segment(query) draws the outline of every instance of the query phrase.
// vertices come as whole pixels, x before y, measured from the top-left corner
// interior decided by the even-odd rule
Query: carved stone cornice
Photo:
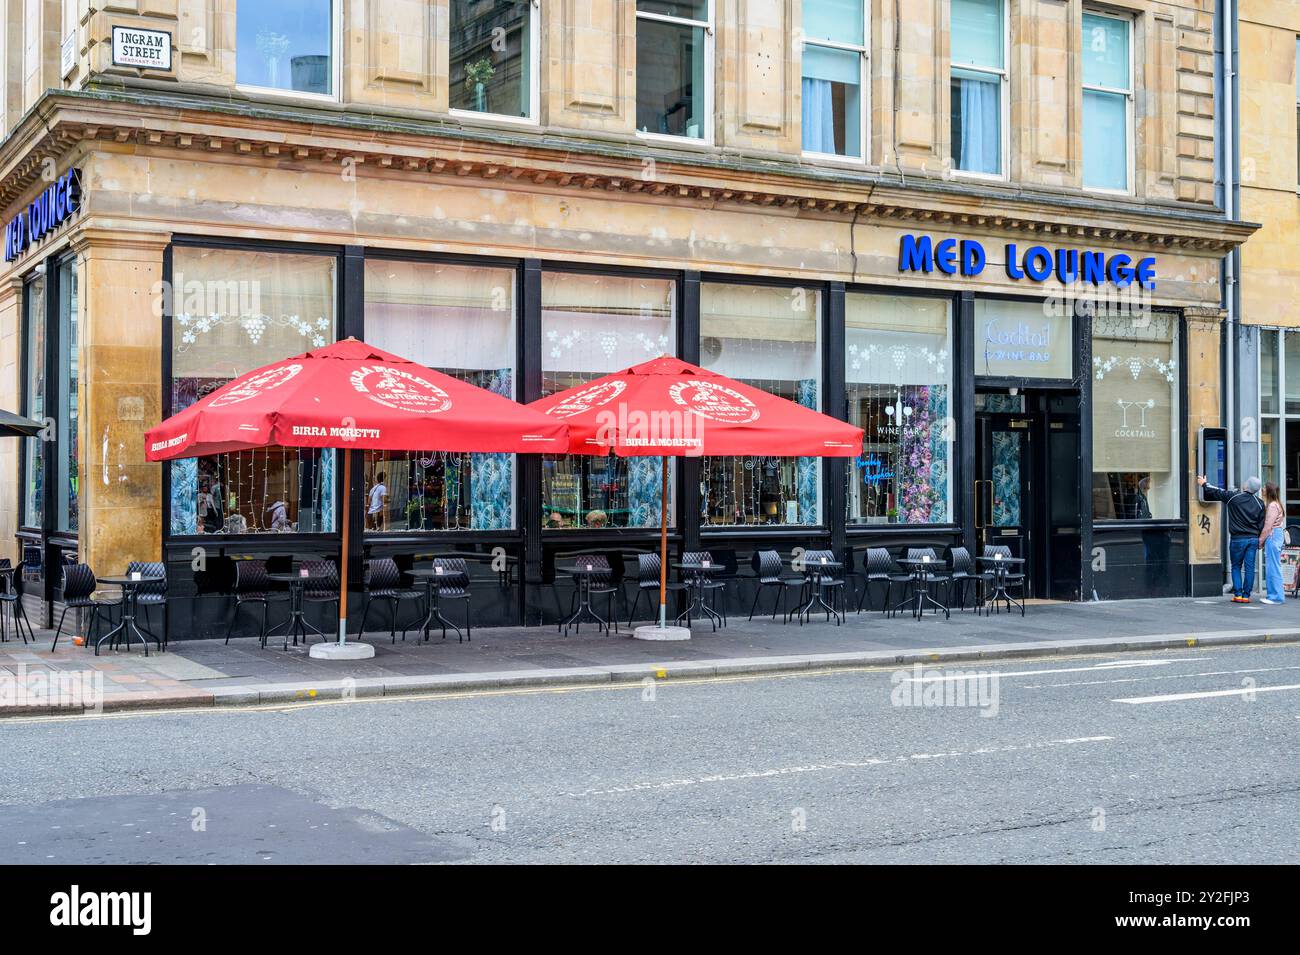
[[[445,183],[474,181],[504,189],[617,193],[635,201],[758,208],[860,223],[884,223],[921,231],[993,234],[1030,243],[1072,242],[1183,251],[1191,255],[1219,256],[1238,246],[1260,227],[1253,222],[1231,221],[1212,210],[1069,193],[1030,192],[1022,188],[933,179],[901,179],[886,174],[708,154],[639,143],[577,140],[551,133],[485,132],[478,127],[393,120],[300,108],[235,108],[196,96],[172,97],[50,91],[0,146],[0,208],[9,208],[32,192],[47,157],[61,163],[78,150],[136,150],[192,156],[197,162],[224,159],[310,169],[350,162],[358,176],[409,176]]]

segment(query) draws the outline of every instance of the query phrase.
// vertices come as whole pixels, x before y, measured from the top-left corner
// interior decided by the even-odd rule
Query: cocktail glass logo
[[[1155,430],[1147,427],[1147,413],[1155,408],[1156,404],[1155,399],[1148,399],[1144,401],[1128,401],[1124,399],[1115,399],[1121,411],[1121,423],[1114,433],[1117,438],[1151,438],[1156,436]]]
[[[272,368],[228,386],[211,401],[210,407],[215,408],[236,404],[255,398],[264,393],[279,387],[296,377],[302,370],[302,364],[292,364]]]
[[[358,393],[364,394],[377,403],[396,410],[419,414],[440,414],[452,408],[452,400],[446,391],[429,381],[405,370],[384,365],[362,367],[351,374],[351,384]]]
[[[749,399],[736,390],[714,382],[693,380],[673,384],[669,390],[670,399],[693,414],[716,422],[728,424],[742,424],[756,421],[760,415],[758,407]]]

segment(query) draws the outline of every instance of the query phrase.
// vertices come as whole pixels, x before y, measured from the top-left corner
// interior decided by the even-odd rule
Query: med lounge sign
[[[1081,282],[1097,286],[1108,283],[1120,289],[1136,283],[1142,288],[1153,291],[1156,284],[1155,257],[1147,257],[1136,260],[1123,253],[1108,255],[1098,251],[1032,246],[1022,252],[1014,242],[1005,245],[1004,267],[1008,278],[1014,281],[1028,280],[1039,284],[1053,277],[1066,286]],[[977,240],[944,238],[936,242],[931,236],[904,234],[901,239],[898,271],[931,273],[937,269],[941,274],[973,277],[983,273],[987,260],[983,245]]]
[[[4,227],[4,261],[13,262],[30,248],[58,228],[80,209],[82,196],[80,173],[76,168],[67,171],[37,197],[25,210],[21,211]]]

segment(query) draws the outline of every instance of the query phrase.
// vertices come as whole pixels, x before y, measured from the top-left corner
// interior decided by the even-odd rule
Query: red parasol
[[[854,457],[862,452],[863,430],[798,404],[675,358],[664,356],[562,391],[527,405],[569,425],[569,453],[631,456],[767,455],[837,457]],[[667,507],[667,469],[665,461],[661,499],[660,628],[666,625]]]
[[[236,378],[145,434],[146,458],[152,462],[273,446],[350,449],[549,453],[563,452],[568,445],[566,423],[523,407],[511,400],[356,340],[349,339],[274,363]],[[339,643],[346,641],[347,560],[342,560]],[[348,498],[345,494],[342,527],[344,556],[348,548]],[[344,487],[349,486],[351,455],[344,455]]]

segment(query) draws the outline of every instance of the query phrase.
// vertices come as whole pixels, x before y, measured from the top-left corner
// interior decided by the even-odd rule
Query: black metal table
[[[935,579],[935,573],[946,572],[946,566],[943,561],[919,558],[902,558],[897,561],[908,570],[912,578],[912,593],[906,596],[888,610],[891,614],[911,604],[914,619],[920,620],[927,606],[931,607],[937,612],[942,611],[946,619],[950,617],[950,609],[934,597],[929,586]]]
[[[145,656],[149,655],[148,642],[135,622],[139,588],[145,584],[161,582],[166,578],[160,575],[148,576],[137,574],[98,577],[98,582],[121,588],[123,596],[121,606],[121,618],[117,626],[112,629],[98,640],[95,645],[95,654],[99,655],[101,645],[106,641],[110,641],[110,648],[116,642],[115,637],[120,632],[124,635],[129,650],[132,634],[141,641]],[[158,640],[159,650],[162,650],[161,640]]]
[[[1013,568],[1017,568],[1025,563],[1024,558],[996,556],[990,557],[982,557],[976,558],[980,563],[993,569],[993,590],[985,605],[986,613],[991,614],[997,605],[997,600],[1002,599],[1006,604],[1009,613],[1013,605],[1019,607],[1023,618],[1025,614],[1025,606],[1023,597],[1018,600],[1010,595],[1006,588]]]
[[[797,613],[801,626],[806,613],[811,621],[811,613],[819,606],[829,617],[833,615],[838,627],[842,622],[842,615],[834,608],[833,603],[828,604],[825,600],[823,594],[822,578],[829,576],[833,577],[835,572],[843,569],[842,562],[831,560],[804,561],[804,573],[807,584],[813,588],[806,604],[798,608]]]
[[[599,577],[611,575],[610,567],[601,564],[583,562],[575,564],[556,567],[557,572],[572,576],[577,587],[578,605],[577,610],[562,622],[561,626],[567,637],[569,626],[574,626],[576,632],[580,627],[584,614],[596,622],[600,628],[608,630],[610,624],[594,610],[591,601],[591,590],[593,581]]]
[[[437,588],[442,580],[453,575],[447,573],[445,568],[436,566],[431,568],[415,568],[405,572],[415,579],[423,579],[425,586],[427,613],[420,626],[425,641],[429,641],[429,631],[435,620],[442,626],[444,640],[448,626],[457,632],[458,640],[463,638],[460,628],[442,615],[440,611]]]
[[[304,586],[310,581],[326,579],[324,574],[305,574],[301,572],[275,572],[266,574],[270,580],[288,585],[290,600],[290,615],[287,620],[273,627],[264,634],[262,642],[263,649],[272,635],[282,627],[286,627],[284,649],[288,649],[290,635],[294,646],[298,646],[298,637],[301,632],[304,645],[308,639],[308,630],[326,639],[325,634],[307,621],[305,617],[303,595]]]
[[[687,627],[691,628],[692,620],[696,611],[701,611],[708,616],[714,632],[722,621],[722,616],[710,607],[705,600],[706,585],[714,572],[721,568],[713,562],[674,562],[670,565],[678,571],[681,582],[687,586],[687,607],[674,618],[675,623],[685,618]]]

